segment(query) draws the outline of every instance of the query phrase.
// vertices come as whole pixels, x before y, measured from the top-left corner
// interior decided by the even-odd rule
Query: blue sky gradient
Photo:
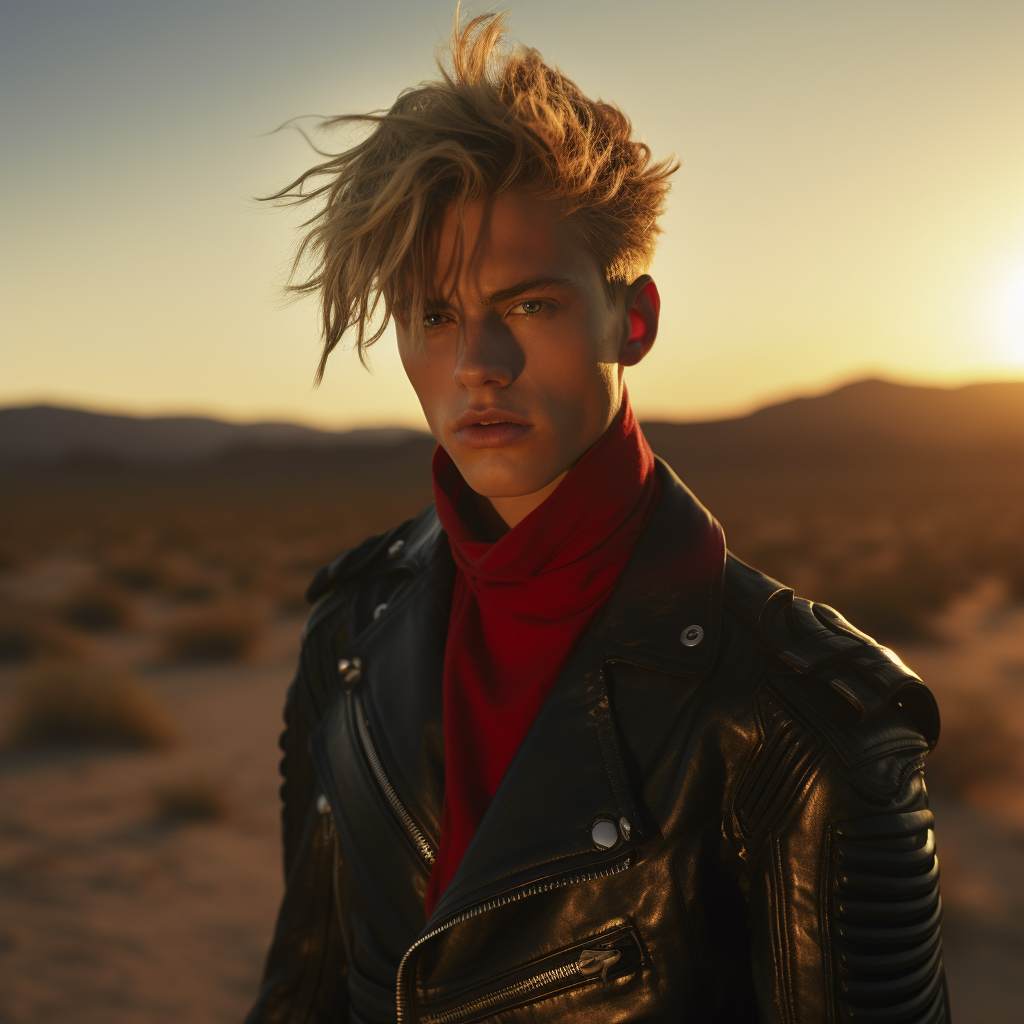
[[[1006,310],[1012,282],[1024,269],[1024,5],[1017,2],[744,0],[626,4],[547,2],[521,4],[513,14],[514,34],[558,64],[588,92],[620,103],[658,156],[675,152],[682,161],[654,271],[664,298],[662,336],[649,361],[631,373],[631,393],[639,414],[681,419],[730,413],[788,394],[818,390],[867,373],[943,383],[1024,375],[1024,330]],[[431,74],[436,43],[450,31],[454,6],[436,2],[150,2],[6,3],[0,47],[3,331],[0,356],[0,404],[48,400],[138,412],[199,411],[237,419],[282,418],[334,426],[422,422],[388,337],[377,347],[370,376],[349,353],[336,354],[320,391],[310,389],[318,345],[314,304],[285,305],[280,295],[297,218],[252,201],[304,169],[311,156],[296,133],[271,131],[295,115],[340,113],[387,106],[400,89]]]

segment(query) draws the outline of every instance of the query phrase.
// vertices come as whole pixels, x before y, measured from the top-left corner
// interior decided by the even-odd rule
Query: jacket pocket
[[[465,1024],[490,1018],[499,1013],[571,990],[590,987],[609,993],[627,983],[639,971],[643,958],[638,936],[631,926],[612,929],[474,987],[445,998],[419,1002],[417,1018],[419,1024]]]

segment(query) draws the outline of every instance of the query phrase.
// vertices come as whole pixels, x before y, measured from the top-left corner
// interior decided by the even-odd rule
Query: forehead
[[[464,300],[497,291],[515,281],[538,277],[562,278],[584,288],[603,285],[604,278],[598,260],[573,232],[570,221],[553,202],[521,192],[507,191],[489,199],[470,203],[463,209],[461,229],[457,212],[452,206],[447,210],[437,238],[436,259],[433,266],[435,286],[442,294],[458,293]]]

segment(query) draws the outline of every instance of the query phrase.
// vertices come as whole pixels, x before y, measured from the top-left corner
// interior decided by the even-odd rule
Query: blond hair
[[[289,284],[291,292],[319,294],[324,348],[315,380],[321,380],[328,356],[348,330],[355,330],[359,356],[385,332],[399,295],[411,284],[409,312],[414,331],[419,329],[432,275],[431,240],[446,211],[454,205],[460,215],[466,204],[515,188],[558,204],[579,239],[595,254],[608,282],[630,281],[650,267],[671,173],[679,166],[670,160],[654,163],[648,146],[632,138],[632,123],[616,106],[584,97],[577,86],[530,48],[501,54],[506,14],[487,14],[455,28],[449,47],[450,70],[439,60],[441,78],[404,91],[388,111],[333,117],[320,122],[324,130],[359,124],[373,127],[364,141],[329,157],[266,199],[295,205],[322,200],[316,213],[305,221]],[[383,314],[374,330],[371,325],[382,303]]]

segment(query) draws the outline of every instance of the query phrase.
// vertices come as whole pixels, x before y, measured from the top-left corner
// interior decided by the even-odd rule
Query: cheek
[[[603,416],[614,400],[617,363],[607,360],[605,346],[592,330],[581,330],[573,336],[559,338],[556,343],[541,347],[537,361],[537,378],[545,382],[550,401],[560,407],[560,420],[583,423]]]
[[[410,345],[399,337],[399,355],[408,379],[416,394],[428,424],[435,434],[441,415],[445,392],[443,385],[445,377],[445,368],[437,366],[437,361],[427,358],[425,352],[412,350]]]

